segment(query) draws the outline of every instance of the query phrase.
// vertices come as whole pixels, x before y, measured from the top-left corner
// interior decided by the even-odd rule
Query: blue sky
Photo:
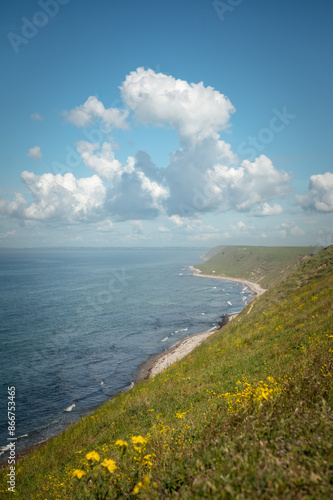
[[[12,0],[1,7],[1,56],[2,60],[1,125],[0,247],[68,246],[137,246],[246,244],[263,245],[325,245],[333,242],[332,104],[333,70],[331,62],[333,41],[331,26],[333,7],[331,2],[243,0],[140,1]]]

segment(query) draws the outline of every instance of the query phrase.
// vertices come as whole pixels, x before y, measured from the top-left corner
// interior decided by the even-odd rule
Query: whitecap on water
[[[68,412],[72,411],[75,406],[76,406],[74,402],[73,404],[68,407],[64,410],[64,412]]]

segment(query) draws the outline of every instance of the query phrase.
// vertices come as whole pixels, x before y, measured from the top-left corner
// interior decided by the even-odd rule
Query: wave
[[[74,409],[73,408],[77,407],[76,406],[74,402],[73,404],[67,407],[64,411],[65,412],[70,412]]]

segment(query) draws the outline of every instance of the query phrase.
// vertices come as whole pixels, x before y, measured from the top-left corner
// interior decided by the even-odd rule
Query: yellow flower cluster
[[[152,455],[151,454],[147,454],[149,455],[144,456],[143,460],[143,464],[149,466],[147,467],[152,467],[153,463],[152,465],[151,459]]]
[[[72,476],[74,477],[78,477],[76,478],[81,479],[86,473],[86,472],[80,469],[77,469],[73,471]]]
[[[116,446],[118,446],[120,448],[126,448],[128,447],[128,443],[127,442],[120,439],[115,442]]]
[[[146,439],[141,436],[132,436],[131,440],[134,445],[143,445],[147,443],[147,439]]]
[[[102,466],[107,468],[110,473],[113,473],[117,468],[115,461],[112,459],[104,459],[102,463],[101,464]]]
[[[257,406],[261,406],[265,402],[272,399],[277,395],[282,393],[283,389],[273,377],[267,377],[268,383],[262,381],[252,384],[245,382],[238,381],[237,393],[226,393],[219,395],[225,399],[228,404],[228,412],[235,412],[254,402]]]
[[[183,412],[176,412],[176,417],[180,419],[182,419],[187,412],[187,411]]]
[[[117,465],[113,459],[107,459],[105,458],[101,464],[104,467],[111,473],[112,473],[117,469]],[[99,462],[100,460],[100,456],[96,451],[92,451],[86,454],[86,459],[93,462],[94,461]],[[87,473],[83,470],[81,469],[77,469],[72,472],[72,477],[76,477],[80,479]]]
[[[86,454],[86,459],[92,461],[99,461],[100,459],[100,457],[98,453],[94,451],[90,452]]]
[[[147,442],[147,439],[146,439],[141,436],[132,436],[131,440],[134,448],[138,453],[141,453],[142,449]]]

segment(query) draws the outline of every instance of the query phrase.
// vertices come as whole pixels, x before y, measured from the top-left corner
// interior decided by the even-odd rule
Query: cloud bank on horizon
[[[25,171],[20,176],[28,191],[30,200],[18,192],[12,200],[0,199],[0,215],[14,219],[67,224],[98,223],[103,231],[114,230],[114,222],[154,220],[164,216],[176,227],[195,228],[201,216],[208,214],[219,214],[231,211],[241,214],[250,214],[256,217],[269,217],[283,213],[282,200],[291,193],[291,174],[276,168],[271,160],[263,154],[251,161],[247,159],[240,160],[229,144],[221,138],[221,133],[229,129],[231,116],[236,110],[228,98],[220,92],[202,83],[191,83],[148,69],[138,68],[127,75],[120,88],[124,109],[108,108],[95,96],[91,96],[82,104],[68,111],[63,112],[66,122],[80,128],[88,129],[94,127],[103,130],[103,142],[80,141],[76,143],[76,151],[91,174],[77,179],[72,172],[37,174]],[[111,135],[114,130],[128,131],[130,127],[143,125],[176,130],[179,142],[178,149],[171,152],[168,166],[164,168],[154,164],[147,152],[139,151],[122,163],[117,157]],[[333,174],[329,172],[322,175],[311,175],[308,192],[294,195],[295,209],[305,212],[327,213],[333,211]],[[37,160],[42,157],[40,146],[33,146],[27,155]],[[301,230],[294,225],[289,230],[300,237]],[[35,113],[31,119],[40,120],[41,116]],[[210,225],[207,230],[214,235],[214,229]],[[168,229],[162,226],[159,231],[166,233]],[[287,234],[288,228],[281,227],[281,231]]]

